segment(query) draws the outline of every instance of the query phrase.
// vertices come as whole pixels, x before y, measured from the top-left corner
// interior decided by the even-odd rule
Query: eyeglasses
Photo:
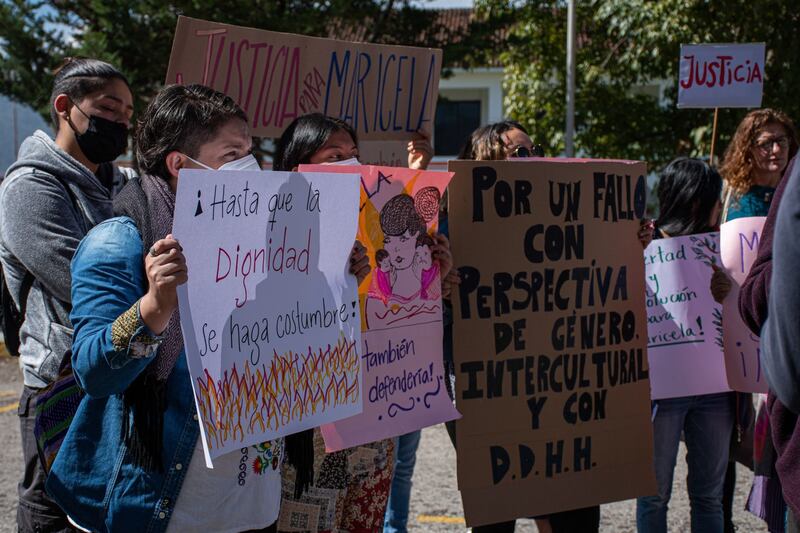
[[[788,137],[784,136],[779,136],[781,137],[768,138],[755,143],[755,147],[759,150],[763,152],[768,152],[772,150],[775,144],[778,144],[781,150],[784,150],[788,149],[789,143]]]
[[[533,145],[531,150],[524,146],[518,146],[512,150],[508,157],[517,158],[544,157],[544,151],[542,146],[537,144],[538,145]]]

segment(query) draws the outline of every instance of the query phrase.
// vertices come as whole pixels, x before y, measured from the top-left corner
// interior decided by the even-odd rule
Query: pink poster
[[[710,282],[713,271],[712,264],[720,265],[718,232],[681,237],[654,240],[645,251],[646,285],[646,302],[648,313],[648,359],[650,367],[651,399],[661,399],[715,393],[729,390],[726,375],[722,333],[722,307],[714,301],[710,291]]]
[[[443,336],[442,313],[443,309],[439,266],[432,258],[433,236],[438,228],[439,204],[453,173],[415,170],[397,167],[319,165],[301,165],[300,172],[321,172],[360,173],[362,184],[357,238],[366,247],[372,270],[359,288],[362,323],[362,414],[321,426],[327,451],[335,451],[400,435],[460,417],[447,394],[442,358]]]
[[[736,391],[766,393],[769,388],[761,369],[760,358],[759,337],[751,332],[740,316],[738,304],[740,286],[745,279],[757,255],[760,236],[766,217],[748,217],[733,220],[722,225],[720,229],[722,265],[733,281],[733,288],[723,303],[723,323],[727,378],[730,388]]]

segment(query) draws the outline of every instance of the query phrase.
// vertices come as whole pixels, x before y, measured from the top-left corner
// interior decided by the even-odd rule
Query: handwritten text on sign
[[[180,241],[187,259],[190,281],[179,289],[180,318],[207,462],[226,452],[353,415],[361,411],[360,365],[360,316],[355,278],[348,274],[348,258],[356,233],[359,182],[356,174],[331,176],[274,172],[184,170],[179,177],[173,233]]]
[[[304,114],[318,112],[344,120],[353,126],[361,139],[408,139],[419,129],[431,132],[437,99],[442,50],[348,42],[267,31],[179,17],[167,75],[167,83],[201,83],[231,96],[248,115],[253,134],[266,137],[279,137],[292,120]]]
[[[720,44],[682,45],[679,70],[678,107],[695,108],[736,107],[761,107],[764,78],[765,44],[761,43],[754,44]]]
[[[464,417],[457,422],[458,482],[470,526],[594,505],[654,492],[646,320],[642,249],[636,235],[646,206],[645,163],[544,159],[534,161],[450,162],[450,170],[457,172],[449,189],[450,238],[462,279],[454,305],[454,351],[457,407]],[[530,494],[547,494],[547,498],[531,498]]]
[[[396,436],[454,419],[458,415],[447,393],[442,358],[443,341],[442,300],[439,265],[433,254],[441,197],[451,177],[449,173],[374,166],[353,167],[333,167],[334,172],[361,172],[361,192],[358,239],[366,248],[373,269],[360,287],[359,294],[363,309],[363,328],[362,373],[364,380],[363,414],[321,427],[328,452]],[[302,171],[325,171],[332,166],[303,166]]]
[[[721,251],[722,265],[733,281],[732,289],[723,302],[723,334],[727,376],[730,388],[737,391],[766,393],[769,388],[761,369],[759,337],[751,332],[741,317],[738,304],[740,288],[757,256],[760,236],[766,217],[746,217],[730,221],[720,226]]]
[[[712,265],[720,265],[718,232],[680,237],[654,240],[645,251],[646,280],[648,320],[648,353],[652,398],[659,399],[728,391],[723,351],[721,306],[714,301],[710,291]]]

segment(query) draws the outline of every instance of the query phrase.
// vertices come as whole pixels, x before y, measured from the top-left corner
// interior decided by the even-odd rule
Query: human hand
[[[644,250],[652,242],[655,226],[655,222],[651,219],[643,219],[640,221],[640,225],[638,233],[638,238]]]
[[[369,262],[369,259],[366,254],[366,248],[356,239],[349,258],[350,266],[350,273],[356,276],[359,286],[362,283],[369,273],[371,269]]]
[[[433,237],[436,243],[431,247],[432,257],[439,265],[441,281],[445,279],[452,269],[453,265],[453,261],[449,241],[445,235],[437,233]]]
[[[452,269],[447,275],[441,282],[442,292],[442,297],[449,300],[455,287],[459,285],[461,281],[460,272],[456,269]]]
[[[727,273],[714,263],[710,264],[714,271],[710,283],[710,290],[715,301],[721,304],[730,292],[732,288],[732,282]]]
[[[407,148],[408,152],[408,168],[418,170],[426,170],[434,154],[430,138],[430,134],[418,129],[415,135],[415,138],[408,142]]]
[[[164,331],[174,310],[178,307],[177,287],[188,280],[188,270],[182,248],[177,240],[170,234],[165,238],[155,242],[145,256],[144,260],[146,277],[148,282],[148,291],[140,302],[140,315],[147,326],[155,333],[159,334]]]

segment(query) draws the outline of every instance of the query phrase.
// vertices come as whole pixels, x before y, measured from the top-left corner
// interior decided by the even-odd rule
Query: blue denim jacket
[[[152,360],[154,356],[135,358],[130,347],[123,351],[116,350],[112,342],[111,327],[114,321],[133,306],[146,291],[146,279],[143,266],[143,242],[132,220],[123,216],[105,221],[91,230],[79,246],[72,262],[72,321],[74,328],[72,363],[77,380],[86,392],[47,479],[46,490],[77,524],[92,531],[134,532],[139,533],[165,531],[189,464],[199,433],[193,393],[185,356],[180,356],[167,382],[167,405],[164,417],[163,448],[163,473],[147,471],[133,464],[123,439],[123,425],[131,422],[124,419],[123,393]],[[146,328],[140,327],[134,335],[151,334]]]

